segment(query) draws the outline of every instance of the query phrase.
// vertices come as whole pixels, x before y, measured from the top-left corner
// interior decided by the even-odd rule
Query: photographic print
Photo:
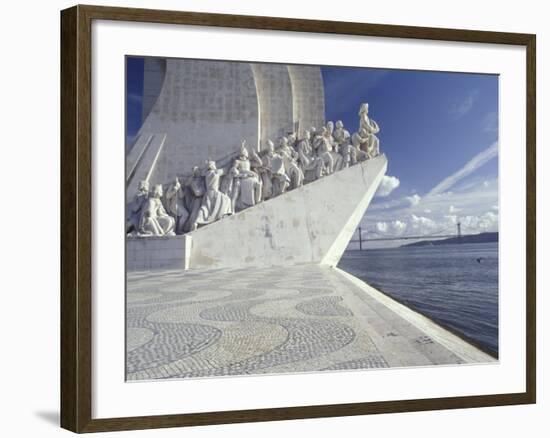
[[[389,69],[126,56],[125,228],[126,240],[126,380],[131,381],[313,372],[317,373],[387,368],[457,366],[498,362],[499,345],[499,185],[498,181],[499,77],[493,74]]]

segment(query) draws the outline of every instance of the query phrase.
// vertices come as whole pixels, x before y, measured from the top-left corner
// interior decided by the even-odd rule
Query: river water
[[[380,249],[361,251],[346,251],[340,262],[339,267],[428,317],[473,341],[496,355],[498,354],[498,243],[479,243],[449,245]]]

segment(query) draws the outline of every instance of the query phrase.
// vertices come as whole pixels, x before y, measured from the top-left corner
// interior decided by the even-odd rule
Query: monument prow
[[[183,236],[128,239],[128,270],[150,269],[208,269],[283,266],[302,264],[314,264],[336,266],[374,195],[387,168],[387,160],[384,154],[345,169],[200,228]],[[147,260],[136,260],[136,254],[147,255]]]

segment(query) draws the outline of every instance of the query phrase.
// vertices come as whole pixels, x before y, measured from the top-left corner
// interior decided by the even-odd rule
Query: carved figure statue
[[[266,145],[267,146],[264,152],[262,157],[256,157],[260,159],[260,165],[256,166],[256,170],[259,174],[262,182],[262,199],[266,200],[272,197],[272,184],[271,165],[271,161],[274,155],[274,145],[271,140],[267,140]]]
[[[256,173],[259,177],[260,175],[260,169],[263,165],[261,157],[258,154],[254,149],[250,153],[249,158],[250,166],[252,171]]]
[[[191,227],[193,231],[200,225],[208,224],[220,219],[232,213],[230,198],[219,190],[220,186],[220,179],[224,172],[222,169],[217,169],[216,165],[214,161],[208,161],[207,168],[204,177],[206,192],[203,197],[201,205],[198,212],[197,217]]]
[[[253,206],[261,201],[262,193],[262,184],[260,178],[256,172],[252,171],[248,152],[243,141],[241,147],[239,156],[235,161],[238,172],[237,178],[239,178],[239,194],[236,203],[236,209],[241,210]]]
[[[272,197],[277,196],[285,192],[289,185],[290,179],[287,175],[285,171],[285,158],[278,153],[274,153],[270,161],[270,169],[272,188]]]
[[[285,172],[284,159],[280,154],[275,152],[273,142],[267,139],[266,148],[263,153],[261,159],[261,166],[256,168],[261,177],[262,185],[262,199],[265,200],[282,193],[286,190],[290,181]]]
[[[157,236],[174,235],[175,219],[167,213],[161,201],[163,194],[163,189],[161,184],[154,186],[152,193],[143,207],[140,223],[139,232],[142,235],[150,235]]]
[[[295,152],[293,148],[289,145],[289,139],[283,136],[279,140],[277,152],[283,159],[286,172],[290,167],[293,153]]]
[[[363,103],[360,108],[359,112],[360,122],[360,130],[363,129],[367,133],[368,139],[367,147],[364,150],[368,153],[370,158],[373,158],[379,155],[379,140],[376,135],[380,130],[379,126],[373,119],[369,118],[368,113],[369,108],[368,103]]]
[[[338,146],[338,144],[335,140],[333,136],[334,132],[334,124],[331,120],[326,123],[326,129],[325,134],[328,139],[331,147],[331,151],[337,152],[339,151]]]
[[[361,129],[352,135],[352,144],[356,150],[356,157],[358,162],[363,161],[369,158],[368,147],[369,142],[369,138],[368,134],[365,129]]]
[[[187,207],[190,214],[188,220],[184,227],[185,232],[191,231],[196,223],[200,208],[202,203],[202,199],[206,192],[206,188],[204,183],[204,179],[199,168],[195,166],[191,177],[188,183],[188,187],[187,196],[188,196]]]
[[[232,165],[223,177],[220,190],[231,199],[231,213],[235,213],[236,203],[237,199],[239,195],[240,187],[240,179],[238,178],[239,174],[237,160],[234,160]]]
[[[175,234],[184,234],[184,226],[189,217],[189,213],[185,205],[185,193],[177,177],[174,182],[170,184],[165,194],[165,203],[167,211],[175,220]]]
[[[131,202],[127,205],[126,233],[137,233],[139,230],[139,226],[142,213],[142,209],[149,196],[149,185],[148,181],[139,181],[138,187],[138,191]]]
[[[344,125],[342,121],[338,120],[335,125],[335,128],[333,132],[333,137],[336,143],[340,146],[349,142],[350,138],[350,134],[345,128],[344,130]]]
[[[338,145],[338,149],[342,157],[342,168],[352,165],[356,164],[357,158],[356,150],[350,143],[351,138],[349,132],[345,129],[342,121],[338,120],[335,125],[336,127],[333,133],[333,137],[335,141]]]
[[[350,143],[349,138],[340,147],[340,152],[342,156],[342,168],[346,168],[353,165],[357,164],[357,153],[358,155],[357,149]]]
[[[328,152],[332,158],[333,162],[332,168],[333,172],[342,169],[343,165],[343,160],[342,156],[339,152],[339,147],[333,136],[334,129],[334,125],[332,121],[328,121],[326,127],[322,130],[322,134],[325,138],[328,145]]]
[[[317,179],[322,177],[324,164],[322,159],[313,154],[313,150],[311,144],[311,136],[310,131],[305,130],[305,137],[297,144],[298,159],[304,173],[305,175],[312,170],[314,177],[310,179]]]
[[[288,146],[292,148],[293,149],[295,149],[297,145],[297,134],[295,133],[291,133],[286,137],[287,139]]]
[[[327,131],[326,127],[323,127],[321,133],[316,135],[313,140],[313,146],[315,150],[318,157],[323,161],[324,167],[324,173],[325,175],[333,173],[334,169],[334,160],[331,153],[332,151],[332,147],[328,138]]]
[[[297,154],[292,154],[289,167],[287,171],[289,181],[288,184],[288,189],[291,190],[302,186],[304,182],[304,174],[302,170],[298,165],[297,160]]]

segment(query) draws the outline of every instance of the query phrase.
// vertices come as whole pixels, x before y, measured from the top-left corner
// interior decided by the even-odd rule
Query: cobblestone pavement
[[[459,357],[373,298],[334,269],[318,266],[308,265],[296,267],[198,272],[164,271],[129,273],[127,279],[127,379],[133,380],[240,375],[249,374],[340,370],[463,363]]]

